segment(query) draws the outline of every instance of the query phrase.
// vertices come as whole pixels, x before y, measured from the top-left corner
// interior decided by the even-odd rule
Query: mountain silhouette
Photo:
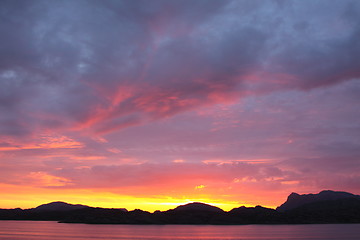
[[[181,205],[172,210],[173,211],[177,212],[186,211],[196,211],[211,212],[215,212],[220,213],[224,212],[223,210],[219,208],[208,204],[197,202],[192,202],[194,203],[184,204],[186,205]]]
[[[297,224],[320,223],[360,223],[360,196],[345,192],[338,192],[328,190],[315,194],[306,194],[300,195],[296,193],[290,194],[285,202],[276,209],[266,208],[261,206],[251,207],[247,207],[243,206],[227,212],[217,207],[205,203],[195,202],[179,206],[173,209],[165,211],[156,211],[153,213],[137,209],[129,212],[125,209],[103,208],[96,208],[78,204],[71,204],[63,202],[53,202],[41,205],[35,208],[27,209],[0,209],[0,220],[31,220],[54,221],[69,223],[110,224],[219,224],[223,225],[230,224]]]
[[[57,201],[58,202],[53,202],[45,204],[43,204],[33,209],[33,211],[70,211],[79,209],[88,208],[88,206],[79,204],[70,204],[65,202]]]
[[[281,222],[281,218],[279,213],[275,210],[270,208],[266,208],[261,206],[251,207],[247,207],[243,206],[241,207],[232,209],[232,210],[228,212],[228,219],[229,223],[236,224],[247,224],[252,223],[256,224],[263,223],[261,224],[270,223],[279,223]]]
[[[198,202],[195,202],[181,205],[173,209],[163,212],[158,212],[154,215],[157,222],[165,224],[171,223],[169,224],[216,224],[222,221],[218,219],[226,212],[217,207],[207,204]]]
[[[277,208],[278,211],[282,212],[297,208],[302,206],[306,204],[313,203],[317,202],[330,201],[341,199],[349,199],[347,198],[354,199],[359,199],[360,201],[360,196],[345,192],[326,190],[324,190],[317,194],[306,194],[300,195],[296,193],[292,193],[288,196],[287,201]]]

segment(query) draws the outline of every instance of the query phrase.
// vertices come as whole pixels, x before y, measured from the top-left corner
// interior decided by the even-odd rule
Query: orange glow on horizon
[[[23,208],[21,209],[33,208],[42,204],[57,201],[62,201],[73,204],[81,204],[94,207],[113,208],[125,208],[130,211],[135,209],[139,209],[151,212],[153,212],[157,210],[164,211],[174,208],[178,206],[193,202],[200,202],[216,206],[226,211],[242,206],[253,207],[259,204],[247,204],[246,202],[242,203],[238,201],[215,199],[208,197],[185,196],[181,197],[162,196],[144,197],[137,197],[125,195],[121,195],[108,192],[85,189],[76,189],[76,192],[72,189],[35,188],[35,187],[16,186],[7,184],[0,184],[0,188],[3,193],[0,202],[0,208]],[[262,206],[266,207],[275,208],[276,206]]]

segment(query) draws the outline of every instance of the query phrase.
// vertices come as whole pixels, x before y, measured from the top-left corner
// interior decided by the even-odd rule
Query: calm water
[[[57,240],[81,240],[102,239],[106,240],[110,239],[125,240],[161,240],[178,239],[187,240],[191,239],[204,240],[267,240],[265,239],[292,240],[329,240],[333,239],[346,240],[360,240],[360,224],[342,224],[320,225],[254,225],[232,226],[208,226],[204,225],[200,226],[186,225],[97,225],[75,224],[62,224],[54,222],[16,221],[0,221],[0,240],[42,240],[46,239]]]

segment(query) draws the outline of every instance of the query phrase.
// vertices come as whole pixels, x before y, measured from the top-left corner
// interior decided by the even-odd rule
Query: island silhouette
[[[345,192],[326,190],[316,194],[303,194],[291,193],[283,204],[275,209],[267,208],[261,206],[251,207],[242,206],[231,210],[227,212],[217,207],[204,203],[196,202],[190,203],[165,211],[156,211],[152,213],[138,209],[130,211],[124,208],[102,208],[94,207],[78,204],[71,204],[57,201],[41,205],[35,208],[27,209],[0,209],[0,220],[30,220],[57,221],[63,223],[111,224],[204,224],[225,225],[248,224],[301,224],[324,223],[360,223],[360,196]]]

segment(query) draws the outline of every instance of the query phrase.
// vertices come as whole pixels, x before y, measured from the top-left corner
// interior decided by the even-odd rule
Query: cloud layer
[[[278,191],[281,198],[289,191],[316,191],[325,187],[358,192],[359,130],[359,103],[360,7],[358,1],[319,1],[313,2],[291,1],[70,1],[1,1],[0,20],[0,165],[2,169],[1,183],[61,188],[99,188],[136,195],[140,187],[151,188],[164,181],[170,183],[154,194],[195,195],[202,184],[201,191],[211,196],[229,196],[233,200],[241,197],[235,192],[261,193],[265,187]],[[227,189],[223,194],[211,188]],[[171,189],[179,189],[175,194]]]

